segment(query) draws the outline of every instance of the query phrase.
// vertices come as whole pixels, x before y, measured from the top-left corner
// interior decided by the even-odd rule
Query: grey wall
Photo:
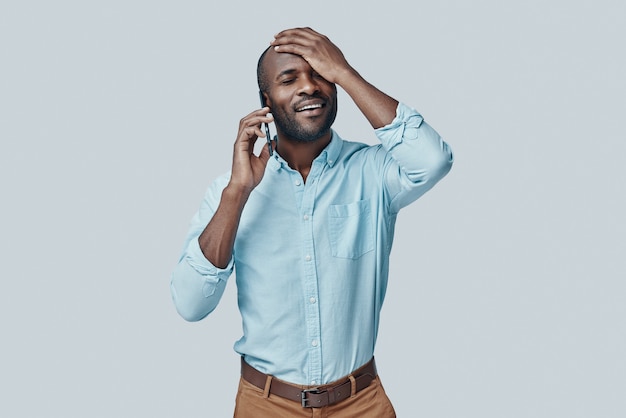
[[[453,147],[457,161],[447,179],[399,216],[388,297],[383,312],[377,357],[383,381],[400,417],[626,417],[626,366],[624,222],[624,182],[626,62],[623,52],[625,3],[620,1],[432,2],[227,2],[104,1],[4,2],[0,6],[0,189],[2,194],[0,243],[2,288],[0,295],[0,415],[10,417],[232,417],[239,361],[231,346],[241,333],[233,280],[217,312],[200,323],[188,324],[176,315],[167,288],[188,223],[211,179],[227,169],[239,119],[257,107],[254,64],[274,33],[287,27],[310,26],[330,37],[368,81],[419,110]],[[336,129],[346,138],[374,143],[375,137],[354,105],[342,94]]]

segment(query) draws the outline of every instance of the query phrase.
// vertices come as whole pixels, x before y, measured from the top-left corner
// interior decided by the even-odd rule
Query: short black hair
[[[266,55],[272,46],[268,46],[263,52],[260,56],[257,65],[257,81],[260,91],[266,93],[269,88],[269,83],[267,79],[267,74],[263,64]]]

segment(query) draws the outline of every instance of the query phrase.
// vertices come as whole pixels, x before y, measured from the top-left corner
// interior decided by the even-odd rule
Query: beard
[[[299,123],[296,119],[296,113],[288,112],[281,108],[276,108],[271,110],[276,127],[287,137],[297,142],[313,142],[328,132],[335,120],[337,112],[336,96],[333,100],[326,100],[326,106],[331,106],[325,114],[319,117],[325,118],[321,122],[310,126],[305,126]]]

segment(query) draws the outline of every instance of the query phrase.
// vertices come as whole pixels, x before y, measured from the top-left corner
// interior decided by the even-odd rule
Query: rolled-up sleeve
[[[389,208],[391,212],[395,212],[414,201],[431,188],[450,171],[453,161],[453,155],[450,148],[433,128],[425,122],[422,116],[415,110],[399,102],[396,112],[396,116],[390,124],[376,130],[377,135],[389,156],[384,173],[386,191],[389,197]]]
[[[200,248],[198,238],[214,214],[223,190],[223,179],[219,179],[208,189],[200,209],[193,218],[186,238],[183,251],[178,263],[173,272],[171,278],[170,286],[172,298],[177,311],[186,321],[198,321],[205,317],[215,309],[219,302],[224,291],[228,279],[233,271],[234,262],[232,258],[224,269],[215,266],[205,257]]]

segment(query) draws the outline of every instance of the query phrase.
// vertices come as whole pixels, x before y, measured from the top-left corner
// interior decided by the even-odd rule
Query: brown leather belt
[[[356,370],[350,375],[336,381],[327,385],[309,388],[305,386],[293,385],[275,378],[271,379],[269,394],[292,400],[301,403],[302,407],[309,408],[318,408],[337,403],[350,397],[352,388],[350,376],[354,377],[357,393],[370,385],[377,375],[374,357],[368,363]],[[241,363],[241,374],[243,379],[260,389],[265,390],[265,386],[269,376],[257,370],[245,362],[242,356]]]

